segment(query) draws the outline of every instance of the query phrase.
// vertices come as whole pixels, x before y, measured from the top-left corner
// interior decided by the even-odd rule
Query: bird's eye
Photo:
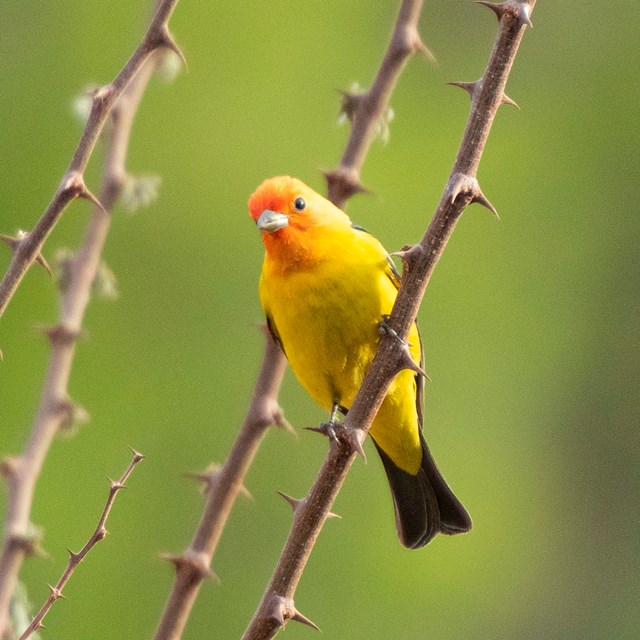
[[[302,211],[306,208],[306,204],[305,200],[301,197],[297,197],[294,202],[294,206],[297,211]]]

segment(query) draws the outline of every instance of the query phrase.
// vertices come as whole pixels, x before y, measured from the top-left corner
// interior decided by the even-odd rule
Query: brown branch
[[[80,563],[98,542],[104,539],[107,534],[106,523],[118,492],[125,487],[126,482],[136,466],[144,457],[141,453],[134,451],[132,460],[123,474],[118,481],[110,480],[110,485],[108,497],[97,525],[93,533],[86,543],[78,553],[69,551],[69,558],[67,566],[62,575],[54,586],[50,586],[50,593],[47,599],[26,630],[20,635],[19,640],[25,640],[34,632],[43,627],[42,622],[56,600],[64,598],[62,591]]]
[[[178,640],[181,636],[203,580],[213,575],[210,567],[216,548],[232,507],[243,486],[244,479],[268,426],[273,424],[286,425],[277,398],[286,366],[286,360],[280,349],[274,344],[269,332],[265,331],[265,354],[248,413],[230,454],[220,471],[206,480],[210,483],[205,510],[193,539],[182,555],[164,555],[176,568],[176,577],[154,640]],[[409,56],[416,51],[426,50],[418,35],[417,26],[423,0],[403,0],[389,46],[371,89],[357,98],[358,102],[353,127],[340,166],[326,175],[329,187],[329,199],[339,206],[343,206],[347,199],[361,189],[352,186],[359,183],[359,172],[375,135],[377,122],[388,107],[388,102],[397,80]]]
[[[30,515],[36,483],[52,441],[63,423],[73,418],[81,409],[70,400],[67,390],[75,353],[75,342],[82,333],[82,323],[111,221],[108,213],[120,195],[127,177],[125,163],[132,123],[140,101],[155,67],[156,58],[151,59],[147,55],[147,60],[111,111],[113,123],[107,154],[100,197],[102,205],[96,204],[87,228],[82,246],[70,263],[69,281],[61,298],[61,313],[57,326],[44,330],[51,343],[52,351],[39,406],[28,441],[20,457],[7,460],[2,468],[8,484],[9,492],[2,550],[0,556],[0,637],[9,623],[9,607],[23,559],[37,552],[37,541],[33,536]]]
[[[296,508],[291,531],[261,603],[243,636],[243,640],[261,640],[274,637],[289,619],[309,623],[296,609],[293,598],[304,568],[325,520],[392,380],[399,371],[407,366],[403,356],[404,342],[413,323],[432,272],[463,210],[472,202],[483,202],[476,178],[480,159],[498,107],[504,102],[504,88],[524,31],[536,0],[509,0],[501,5],[490,5],[500,18],[500,30],[485,74],[472,93],[472,108],[460,148],[443,195],[430,224],[420,243],[404,253],[405,275],[388,324],[391,330],[381,340],[376,355],[359,392],[346,418],[338,443],[332,443],[327,457],[307,497]]]
[[[390,42],[370,90],[361,94],[343,94],[355,107],[352,131],[338,168],[325,173],[328,184],[328,198],[340,208],[344,208],[347,199],[356,193],[367,191],[361,184],[360,172],[370,146],[375,136],[375,131],[386,112],[391,94],[402,71],[409,57],[416,52],[423,52],[430,56],[429,51],[422,41],[418,31],[418,23],[422,8],[423,0],[404,0],[401,5]]]
[[[119,97],[153,52],[162,48],[170,49],[182,58],[183,57],[168,29],[168,22],[178,0],[162,0],[143,39],[125,65],[112,82],[95,91],[93,95],[91,112],[77,147],[57,190],[48,206],[30,233],[16,240],[8,270],[0,283],[0,318],[4,312],[21,281],[32,263],[37,260],[44,243],[70,202],[79,197],[86,199],[101,207],[100,202],[87,188],[84,181],[84,172],[103,127]]]
[[[156,640],[180,639],[203,580],[214,575],[210,568],[212,558],[234,503],[243,489],[243,481],[268,427],[274,424],[291,430],[278,403],[277,396],[286,367],[286,362],[277,346],[265,330],[265,349],[264,358],[247,415],[236,440],[222,468],[203,477],[207,484],[207,501],[203,515],[189,547],[179,556],[167,555],[162,556],[173,563],[176,569],[175,581],[155,636]]]

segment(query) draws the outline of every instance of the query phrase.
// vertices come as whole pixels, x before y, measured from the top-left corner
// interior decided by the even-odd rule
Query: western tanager
[[[290,177],[276,177],[265,181],[249,198],[249,212],[260,230],[266,251],[259,287],[260,298],[271,333],[284,352],[298,380],[316,402],[331,412],[334,421],[338,412],[345,414],[353,402],[377,348],[381,318],[391,312],[399,284],[399,276],[390,258],[380,243],[362,228],[354,225],[345,213],[300,181]],[[427,544],[437,533],[454,534],[468,531],[471,527],[471,518],[443,479],[429,451],[422,433],[423,378],[410,370],[403,370],[393,381],[369,432],[382,459],[393,497],[398,536],[404,546],[416,549]],[[411,355],[418,364],[421,360],[421,345],[418,329],[415,324],[409,337]]]

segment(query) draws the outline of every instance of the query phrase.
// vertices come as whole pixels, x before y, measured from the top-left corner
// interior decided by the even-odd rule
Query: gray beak
[[[257,221],[258,228],[269,233],[272,233],[288,226],[288,218],[286,215],[272,211],[267,209],[268,210],[264,210]]]

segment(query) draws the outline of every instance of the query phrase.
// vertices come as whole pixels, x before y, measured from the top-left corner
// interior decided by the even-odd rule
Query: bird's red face
[[[269,257],[280,264],[285,268],[297,264],[316,262],[322,258],[323,251],[327,249],[327,240],[338,228],[351,226],[348,216],[326,199],[299,180],[288,176],[281,176],[269,179],[262,183],[249,199],[249,213],[262,233],[262,239]]]
[[[314,208],[314,201],[321,197],[299,180],[286,176],[282,176],[269,179],[262,183],[249,199],[249,213],[263,233],[263,237],[267,235],[274,235],[274,238],[286,236],[290,236],[292,231],[306,229],[315,224]]]

